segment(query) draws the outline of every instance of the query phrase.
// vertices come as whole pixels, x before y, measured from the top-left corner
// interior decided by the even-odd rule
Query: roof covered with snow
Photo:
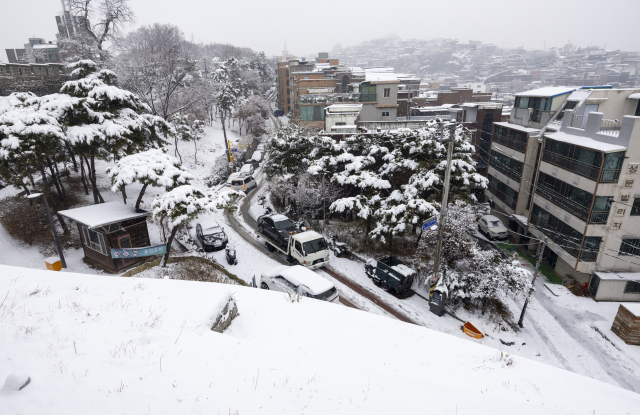
[[[490,415],[588,414],[625,414],[639,406],[640,394],[516,355],[518,348],[498,350],[483,345],[484,340],[465,339],[394,319],[304,297],[292,303],[282,293],[252,288],[212,283],[163,279],[119,278],[0,266],[0,291],[7,300],[0,306],[2,338],[0,349],[0,404],[3,413],[41,415],[57,413],[102,415],[118,413],[217,414],[297,413],[312,414],[407,414],[428,413]],[[210,331],[212,321],[231,294],[235,299],[239,314],[224,333]],[[28,376],[32,381],[20,392],[4,379]]]
[[[365,82],[398,82],[397,76],[393,73],[365,72]]]
[[[359,112],[362,108],[362,104],[333,104],[331,105],[326,107],[326,110],[330,113],[334,113],[355,112]]]
[[[149,215],[149,212],[136,212],[135,207],[118,202],[109,202],[61,211],[58,213],[70,219],[85,225],[90,228],[94,228],[106,225]]]
[[[598,271],[594,273],[600,278],[607,280],[635,281],[640,282],[640,273],[636,272],[612,272]]]
[[[630,95],[626,98],[631,99],[639,99],[640,101],[640,93],[635,93]]]
[[[625,151],[627,147],[595,140],[589,137],[572,135],[560,131],[558,132],[545,134],[545,136],[551,139],[562,142],[592,149],[604,152],[612,152]]]
[[[570,93],[577,88],[565,87],[544,87],[546,88],[534,89],[536,90],[527,91],[515,94],[515,96],[520,97],[553,97],[562,95]]]

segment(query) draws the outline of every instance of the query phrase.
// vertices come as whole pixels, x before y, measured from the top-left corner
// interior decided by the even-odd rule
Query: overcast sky
[[[302,56],[330,50],[339,42],[344,46],[358,44],[363,41],[394,34],[404,38],[428,39],[437,37],[456,38],[463,43],[471,39],[506,47],[523,45],[528,49],[547,47],[562,46],[569,41],[580,46],[595,44],[611,49],[640,50],[638,31],[638,17],[640,13],[640,0],[538,0],[532,1],[496,0],[458,0],[454,2],[417,0],[394,2],[386,0],[355,1],[343,0],[326,0],[311,2],[300,2],[280,0],[247,0],[233,1],[191,0],[129,0],[137,15],[136,25],[158,22],[175,24],[180,27],[187,37],[202,42],[230,43],[239,46],[247,46],[270,55],[281,53],[285,40],[290,53]],[[5,48],[20,48],[32,36],[53,40],[57,31],[54,17],[61,9],[60,0],[2,0],[0,7],[0,60],[7,62]]]

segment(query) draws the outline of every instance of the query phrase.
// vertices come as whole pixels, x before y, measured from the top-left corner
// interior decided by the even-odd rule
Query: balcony
[[[376,94],[341,93],[330,93],[326,94],[308,94],[300,95],[300,103],[304,104],[325,103],[329,104],[338,103],[347,103],[376,102]]]
[[[510,208],[515,211],[517,199],[512,198],[502,191],[498,190],[497,186],[494,184],[490,184],[487,190],[495,196],[499,200]]]
[[[574,257],[578,258],[579,252],[579,245],[572,242],[569,238],[562,234],[554,230],[554,229],[550,224],[539,217],[532,214],[530,222],[535,226],[545,235],[550,239],[559,245],[563,245],[561,246]]]
[[[492,157],[489,161],[489,165],[498,171],[502,173],[511,179],[517,181],[515,182],[520,183],[521,179],[522,172],[514,169],[509,168],[502,163]]]
[[[521,141],[499,135],[494,135],[493,139],[493,143],[500,144],[517,151],[525,154],[526,146],[526,142]]]
[[[584,177],[588,178],[594,181],[597,181],[600,170],[600,166],[595,166],[562,156],[545,149],[542,160],[548,163],[562,168]]]

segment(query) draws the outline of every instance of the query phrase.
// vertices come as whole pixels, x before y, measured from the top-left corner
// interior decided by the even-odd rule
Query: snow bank
[[[526,414],[587,413],[626,414],[639,408],[640,395],[595,380],[466,341],[439,332],[337,305],[306,298],[292,304],[279,293],[244,287],[232,287],[239,314],[223,335],[210,330],[210,323],[220,306],[228,301],[231,287],[220,284],[170,280],[145,280],[49,272],[0,265],[0,385],[10,376],[10,387],[0,393],[0,406],[3,414],[217,413],[389,414],[394,413]],[[27,377],[32,381],[19,392],[14,387]]]

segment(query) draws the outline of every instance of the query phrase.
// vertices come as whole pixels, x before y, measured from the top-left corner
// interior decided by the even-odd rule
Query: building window
[[[90,248],[104,255],[107,255],[107,251],[103,236],[102,234],[88,228],[84,226],[82,226],[85,241],[85,245]]]
[[[324,106],[320,105],[306,105],[300,107],[300,121],[324,121]]]
[[[619,255],[629,255],[636,256],[640,255],[640,238],[623,238],[620,249]]]
[[[290,89],[287,89],[287,95],[290,95]]]
[[[289,77],[289,70],[286,70],[286,77]]]
[[[636,195],[634,199],[633,205],[631,211],[630,216],[640,216],[640,196]]]
[[[385,98],[390,97],[390,88],[384,88],[383,93]]]
[[[640,282],[634,281],[628,281],[625,286],[624,293],[627,293],[640,294]]]
[[[382,112],[381,113],[382,117],[390,117],[390,111],[387,107],[387,109],[382,109]]]

